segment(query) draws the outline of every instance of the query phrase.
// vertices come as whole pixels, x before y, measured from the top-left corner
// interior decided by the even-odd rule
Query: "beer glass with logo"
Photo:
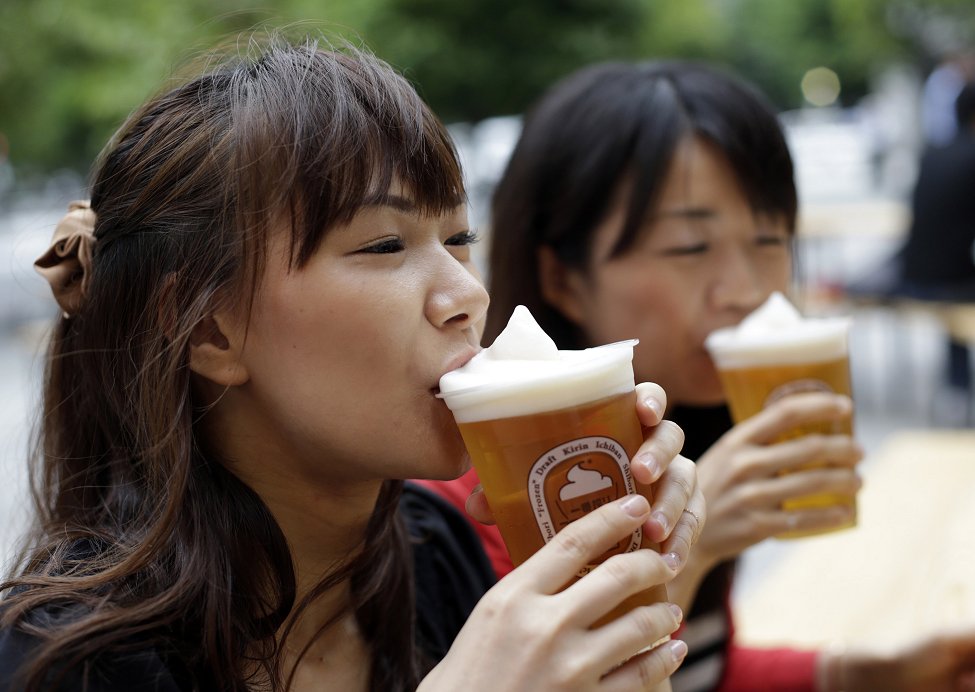
[[[580,351],[560,351],[523,306],[517,307],[503,333],[467,365],[444,376],[440,383],[441,394],[456,419],[503,539],[515,566],[521,564],[569,523],[608,502],[638,491],[649,499],[649,488],[636,486],[630,471],[630,460],[644,440],[637,415],[632,361],[634,340]],[[638,529],[578,573],[579,578],[612,555],[656,546]],[[607,622],[635,607],[666,600],[666,587],[660,586],[629,598],[597,624]]]
[[[850,321],[846,318],[803,318],[782,294],[774,293],[764,304],[735,327],[718,330],[707,337],[705,344],[718,370],[733,420],[740,423],[789,394],[817,391],[852,395],[848,356],[847,337]],[[782,506],[785,511],[847,504],[853,511],[853,520],[829,531],[855,526],[856,497],[830,494],[817,494],[787,500]],[[841,420],[801,425],[782,435],[777,442],[812,434],[852,434],[852,417]],[[780,534],[784,538],[800,537],[824,532],[820,530],[804,531],[795,530]],[[813,468],[824,465],[815,463],[805,468]]]

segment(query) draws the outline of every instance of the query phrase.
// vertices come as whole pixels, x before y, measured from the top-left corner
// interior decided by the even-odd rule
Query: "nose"
[[[743,316],[758,307],[767,298],[766,281],[761,268],[750,255],[748,248],[736,247],[726,253],[714,278],[710,291],[712,304],[717,310],[738,312]]]
[[[425,310],[427,319],[437,328],[450,327],[465,329],[477,326],[485,316],[490,298],[473,263],[463,263],[444,249],[432,271],[432,284],[427,296]]]

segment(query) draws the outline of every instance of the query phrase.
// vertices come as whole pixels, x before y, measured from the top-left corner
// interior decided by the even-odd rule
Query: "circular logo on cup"
[[[572,440],[552,448],[539,457],[530,469],[528,479],[528,492],[536,522],[545,542],[551,541],[555,534],[570,523],[602,505],[636,491],[630,472],[629,458],[624,449],[617,441],[608,437],[592,436]],[[619,542],[600,557],[595,563],[588,565],[580,571],[579,576],[583,576],[611,555],[633,551],[641,545],[643,529],[637,529],[630,537]]]

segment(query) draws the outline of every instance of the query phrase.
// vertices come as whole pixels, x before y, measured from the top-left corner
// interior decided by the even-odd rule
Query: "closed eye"
[[[661,253],[665,256],[686,256],[706,253],[709,248],[709,243],[696,243],[698,244],[677,246],[664,249]]]
[[[474,244],[480,240],[480,234],[475,230],[471,229],[456,234],[452,236],[445,241],[445,245],[452,246],[465,246]]]
[[[400,252],[406,248],[401,238],[395,237],[381,240],[356,251],[360,253],[373,254],[390,254]]]
[[[756,245],[762,246],[779,247],[786,246],[789,242],[789,237],[780,235],[771,235],[767,236],[760,236],[755,239]]]

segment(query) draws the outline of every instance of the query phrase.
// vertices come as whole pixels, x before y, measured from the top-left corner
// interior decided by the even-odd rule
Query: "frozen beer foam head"
[[[440,379],[440,396],[444,399],[458,423],[464,423],[512,417],[563,409],[633,390],[634,382],[632,367],[633,348],[637,341],[633,340],[582,350],[559,350],[551,339],[538,325],[526,307],[517,306],[506,327],[491,346],[483,350],[463,367],[446,374]]]
[[[775,292],[764,303],[736,326],[717,330],[707,337],[705,345],[718,369],[727,370],[772,365],[784,365],[823,362],[845,357],[847,353],[847,336],[850,324],[849,318],[842,317],[822,318],[804,318],[781,293]]]

